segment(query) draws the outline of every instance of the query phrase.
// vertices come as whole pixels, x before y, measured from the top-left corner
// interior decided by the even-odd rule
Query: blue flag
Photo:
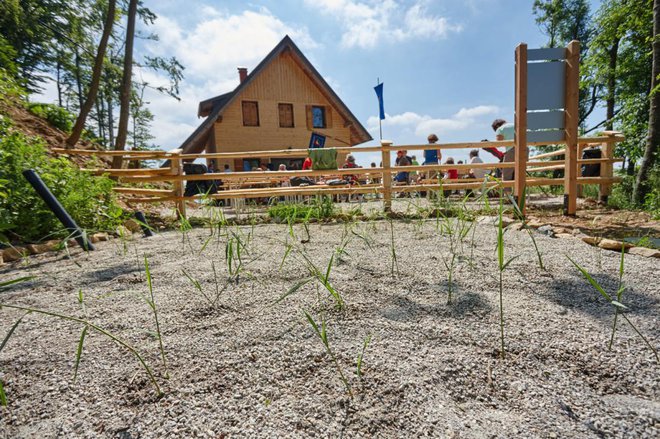
[[[379,103],[379,114],[380,120],[384,120],[385,119],[385,115],[383,97],[383,83],[381,83],[374,87]]]

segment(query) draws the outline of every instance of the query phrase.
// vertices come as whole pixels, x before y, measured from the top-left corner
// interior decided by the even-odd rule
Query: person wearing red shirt
[[[302,170],[307,170],[312,169],[312,161],[310,157],[307,157],[304,161],[302,166]]]

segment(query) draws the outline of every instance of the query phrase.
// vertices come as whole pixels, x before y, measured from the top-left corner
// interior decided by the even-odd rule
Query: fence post
[[[392,145],[393,141],[381,140],[382,166],[383,169],[382,174],[383,198],[384,208],[384,212],[390,212],[392,203],[392,191],[391,193],[392,182],[390,152],[387,148]]]
[[[601,152],[601,157],[610,160],[614,157],[614,133],[608,135],[609,139],[602,145]],[[614,174],[613,170],[614,166],[613,162],[609,161],[607,162],[601,162],[600,171],[600,178],[611,179]],[[608,203],[608,198],[612,190],[612,185],[609,181],[605,183],[601,183],[599,189],[599,200],[604,203]]]
[[[579,93],[579,57],[580,43],[574,40],[570,42],[567,48],[566,68],[565,97],[565,119],[566,143],[564,189],[564,207],[563,211],[564,215],[574,216],[576,214],[577,202],[577,180],[578,168],[577,163],[578,147],[577,143],[578,135],[578,125],[579,117],[578,113]]]
[[[181,149],[172,150],[173,155],[170,161],[172,171],[171,172],[175,179],[173,182],[174,188],[174,196],[178,198],[175,202],[177,219],[186,218],[186,209],[185,200],[179,198],[184,196],[183,180],[178,179],[178,177],[183,175],[183,162],[181,156]]]
[[[521,43],[516,47],[515,56],[516,60],[515,69],[515,124],[515,166],[514,189],[514,196],[523,215],[525,214],[525,205],[527,158],[528,154],[527,141],[527,44]]]

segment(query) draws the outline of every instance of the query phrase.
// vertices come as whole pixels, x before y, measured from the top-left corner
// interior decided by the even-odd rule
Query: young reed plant
[[[159,398],[164,394],[161,389],[151,368],[147,363],[143,355],[134,347],[122,338],[107,330],[85,319],[56,312],[25,306],[0,303],[0,309],[13,309],[25,312],[14,324],[0,345],[0,352],[4,348],[18,326],[27,315],[34,313],[77,323],[82,325],[85,334],[90,331],[94,331],[106,337],[121,347],[127,350],[133,355],[144,370],[155,389]],[[80,361],[82,354],[82,341],[86,338],[81,336],[78,346],[76,358],[76,371]],[[7,401],[6,394],[1,382],[0,383],[0,404],[6,405]]]
[[[363,375],[362,368],[364,361],[364,356],[369,345],[372,339],[372,335],[371,333],[364,339],[360,353],[358,355],[356,363],[356,374],[361,381]]]
[[[535,250],[537,256],[539,267],[543,270],[545,270],[542,255],[535,239],[534,234],[531,228],[527,226],[527,222],[524,214],[523,214],[525,199],[526,201],[525,192],[525,188],[521,197],[522,202],[522,206],[519,206],[515,199],[511,194],[507,194],[510,202],[513,207],[515,217],[522,222],[524,228],[527,232],[531,240]]]
[[[298,281],[284,294],[274,303],[278,303],[282,301],[286,298],[294,294],[304,286],[312,282],[315,282],[326,290],[335,303],[336,308],[340,310],[344,309],[346,305],[344,300],[340,293],[332,284],[329,279],[331,274],[335,253],[333,252],[326,269],[323,273],[303,251],[297,251],[301,256],[309,274],[310,275]]]
[[[145,297],[144,299],[152,311],[154,317],[156,328],[156,334],[159,344],[159,348],[163,365],[165,372],[165,377],[169,379],[169,374],[167,365],[166,356],[163,344],[162,334],[158,317],[158,312],[154,296],[152,278],[147,257],[145,254],[144,259],[145,272],[149,293],[149,297]]]
[[[325,319],[321,315],[321,324],[317,324],[313,317],[305,310],[303,311],[309,323],[312,327],[314,331],[321,341],[329,357],[330,357],[345,388],[350,397],[353,398],[353,394],[351,386],[345,375],[341,366],[333,350],[331,349],[328,337],[327,326]]]
[[[390,266],[391,276],[394,277],[395,275],[395,269],[397,278],[400,274],[396,251],[394,233],[394,229],[392,217],[388,217],[390,228],[390,250],[391,262]]]
[[[213,274],[214,284],[215,288],[213,294],[207,293],[201,285],[199,281],[193,277],[184,269],[182,269],[182,272],[190,282],[194,288],[200,295],[209,305],[209,306],[215,310],[219,309],[218,308],[218,304],[221,294],[224,290],[224,287],[221,291],[218,280],[217,273],[214,261],[212,261],[211,264]]]
[[[515,256],[505,261],[504,248],[504,238],[503,215],[503,203],[501,198],[500,203],[498,219],[497,248],[499,283],[499,296],[500,324],[501,348],[500,355],[503,360],[505,357],[504,326],[503,295],[503,274],[508,265],[518,256]]]
[[[605,290],[588,272],[568,255],[566,255],[570,262],[574,265],[593,288],[614,307],[615,313],[613,321],[612,332],[609,344],[610,351],[612,346],[617,324],[617,320],[619,315],[626,320],[626,321],[653,353],[658,363],[660,363],[660,358],[657,351],[644,335],[638,329],[626,315],[625,312],[629,308],[621,302],[625,286],[623,283],[624,265],[624,260],[625,248],[622,248],[619,270],[619,282],[617,290],[614,297],[605,291]]]

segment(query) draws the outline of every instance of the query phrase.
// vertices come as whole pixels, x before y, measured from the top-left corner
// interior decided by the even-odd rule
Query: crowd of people
[[[465,178],[480,180],[484,179],[491,171],[481,167],[467,168],[449,168],[444,171],[420,171],[416,169],[406,170],[405,167],[420,165],[415,155],[409,156],[407,150],[399,150],[396,154],[395,167],[399,168],[393,180],[399,184],[414,184],[431,183],[440,179],[450,181]],[[514,134],[514,125],[502,119],[496,119],[492,124],[492,128],[495,132],[496,140],[513,140]],[[380,183],[380,174],[375,172],[371,174],[343,174],[337,183],[346,184],[354,184],[362,182],[371,183]],[[423,153],[423,160],[422,165],[439,165],[442,161],[442,153],[440,149],[425,149]],[[495,156],[501,161],[507,162],[514,161],[514,147],[507,147],[506,152],[501,152],[495,148],[482,148]],[[471,149],[467,164],[480,164],[485,162],[479,157],[480,149]],[[348,154],[341,169],[361,168],[352,154]],[[511,168],[496,170],[497,176],[505,180],[512,180],[514,176]],[[313,169],[312,157],[308,157],[302,162],[301,170],[309,170]],[[455,162],[454,157],[447,157],[443,163],[445,165],[464,165],[463,161]],[[298,185],[286,176],[281,179],[281,186]],[[427,139],[429,144],[436,144],[440,138],[435,134],[430,134]],[[279,164],[277,171],[288,171],[286,164]],[[267,171],[269,168],[259,166],[251,169],[253,171]],[[222,172],[231,172],[229,165],[225,164]],[[219,170],[215,170],[212,163],[209,167],[209,172],[220,172]],[[372,161],[370,168],[377,168],[376,163]],[[310,184],[318,183],[313,179],[308,179]]]

